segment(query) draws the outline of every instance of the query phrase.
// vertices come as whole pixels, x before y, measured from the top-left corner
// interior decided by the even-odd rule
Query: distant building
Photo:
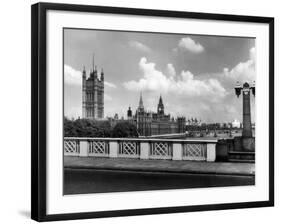
[[[93,68],[90,72],[88,79],[87,76],[85,68],[83,69],[82,78],[82,114],[83,118],[92,119],[103,119],[104,117],[104,73],[102,69],[99,75],[97,68],[94,63],[94,56],[93,58]]]
[[[227,122],[223,123],[219,123],[219,128],[224,129],[228,129],[233,127],[232,123],[231,122],[225,123]]]
[[[187,125],[190,126],[201,126],[201,120],[199,120],[196,118],[191,117],[191,118],[187,120]]]
[[[127,112],[127,116],[128,120],[132,120],[133,118],[133,116],[132,111],[130,105],[129,108]]]
[[[119,119],[119,117],[117,113],[114,115],[114,119],[117,120]]]
[[[241,122],[236,119],[233,121],[232,121],[231,125],[232,123],[232,128],[241,128]]]
[[[113,128],[118,122],[128,121],[132,123],[136,126],[140,136],[147,136],[164,134],[177,133],[181,133],[185,132],[186,122],[185,117],[177,117],[176,119],[170,116],[170,114],[165,114],[164,105],[162,97],[160,95],[159,102],[157,108],[157,112],[149,112],[145,110],[143,102],[142,95],[140,95],[139,105],[134,115],[130,106],[127,112],[127,119],[121,118],[121,120],[116,112],[113,118],[107,118]],[[88,119],[104,119],[104,73],[102,69],[99,73],[94,63],[94,56],[93,58],[93,67],[88,76],[87,76],[85,68],[83,68],[82,77],[82,117]]]
[[[161,95],[159,101],[157,108],[157,113],[146,111],[143,102],[142,95],[140,95],[139,105],[134,116],[130,106],[127,112],[127,119],[134,123],[136,126],[140,136],[147,136],[165,134],[177,133],[181,133],[185,132],[185,125],[186,121],[185,117],[178,117],[175,119],[168,114],[165,114],[164,105]]]

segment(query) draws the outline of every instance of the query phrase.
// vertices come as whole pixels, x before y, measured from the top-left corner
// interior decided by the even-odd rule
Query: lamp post
[[[241,94],[242,91],[243,99],[243,126],[242,137],[247,138],[252,138],[251,115],[250,100],[251,90],[254,97],[255,95],[255,82],[251,83],[253,84],[251,85],[247,82],[244,83],[243,86],[238,82],[237,81],[235,88],[235,92],[238,98]]]

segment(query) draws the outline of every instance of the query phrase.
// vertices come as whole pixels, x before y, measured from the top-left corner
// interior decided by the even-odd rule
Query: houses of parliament
[[[126,119],[110,118],[109,120],[112,126],[113,126],[120,122],[128,121],[136,126],[139,134],[139,136],[147,136],[167,134],[176,133],[180,133],[185,132],[185,127],[186,121],[185,117],[178,117],[175,119],[170,116],[170,114],[165,114],[164,105],[162,97],[160,96],[158,105],[157,106],[157,112],[148,112],[145,108],[143,102],[142,95],[140,95],[139,104],[138,108],[136,110],[135,114],[133,114],[132,110],[129,106]],[[94,57],[93,59],[93,66],[88,77],[87,76],[85,68],[83,69],[82,76],[82,115],[84,119],[104,120],[104,73],[102,68],[99,73],[97,67],[94,63]]]
[[[170,114],[165,114],[164,106],[162,97],[160,95],[159,101],[157,107],[157,112],[150,112],[146,111],[143,102],[142,95],[140,95],[139,104],[138,108],[136,110],[134,116],[130,107],[127,112],[127,119],[136,125],[138,132],[140,136],[146,136],[159,135],[177,133],[181,133],[185,132],[186,121],[185,117],[178,117],[175,119],[170,116]]]

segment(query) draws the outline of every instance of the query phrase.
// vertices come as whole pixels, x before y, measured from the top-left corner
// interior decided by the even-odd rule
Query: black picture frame
[[[214,210],[262,207],[274,206],[274,18],[268,17],[262,17],[201,13],[177,11],[171,11],[144,9],[111,7],[48,3],[38,3],[33,5],[32,4],[31,19],[32,28],[31,33],[32,38],[31,51],[31,77],[32,75],[31,84],[32,87],[31,92],[32,97],[31,114],[32,139],[31,172],[32,177],[31,184],[31,218],[37,221],[46,221],[78,219],[107,217],[126,216],[155,214]],[[221,21],[248,22],[269,24],[269,122],[269,200],[264,201],[203,205],[189,206],[166,207],[108,211],[62,214],[46,215],[46,131],[47,123],[46,116],[47,116],[46,93],[46,14],[48,10],[58,10],[78,12],[93,12],[117,14],[161,17],[201,19]]]

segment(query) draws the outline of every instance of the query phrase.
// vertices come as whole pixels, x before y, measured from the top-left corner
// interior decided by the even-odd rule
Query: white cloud
[[[204,47],[199,43],[194,41],[194,40],[189,37],[184,37],[186,38],[183,38],[179,41],[178,46],[180,49],[192,52],[193,53],[200,53],[204,51]]]
[[[104,97],[105,101],[112,101],[112,97],[110,95],[106,94],[104,94]]]
[[[171,72],[167,75],[160,71],[155,68],[155,64],[147,61],[145,57],[141,58],[139,63],[139,67],[143,74],[143,77],[137,81],[134,80],[124,83],[125,88],[132,91],[152,91],[166,93],[172,93],[178,95],[184,95],[188,97],[197,96],[209,96],[213,94],[214,98],[221,97],[225,97],[226,91],[223,87],[218,80],[211,78],[203,80],[196,79],[193,74],[189,71],[182,71],[180,75],[176,79],[174,78],[175,74],[171,73]],[[174,68],[171,64],[169,69]]]
[[[168,75],[172,76],[173,77],[177,76],[176,75],[176,71],[173,65],[174,64],[169,63],[168,65],[167,63],[167,69]]]
[[[141,58],[139,63],[139,67],[145,77],[142,78],[138,81],[131,81],[124,83],[125,88],[129,90],[137,91],[144,90],[149,90],[156,91],[160,88],[164,91],[168,89],[169,87],[169,81],[167,77],[161,72],[155,69],[155,64],[153,63],[147,63],[147,59],[145,57]]]
[[[147,53],[151,52],[151,49],[149,47],[142,43],[137,41],[129,41],[129,45],[134,48],[142,52]]]
[[[64,67],[64,79],[66,84],[75,85],[82,85],[82,72],[80,71],[78,71],[74,69],[70,66],[65,64]]]
[[[255,73],[256,55],[255,49],[254,47],[249,50],[249,60],[246,60],[248,61],[238,63],[237,65],[230,70],[228,68],[224,68],[224,75],[228,78],[230,78],[236,81],[244,82],[246,81],[250,82],[255,80],[256,72]]]
[[[105,80],[104,85],[110,88],[116,88],[118,87],[114,84],[106,81]]]
[[[82,108],[79,106],[71,106],[73,107],[68,107],[65,111],[65,116],[70,119],[74,118],[75,119],[79,118],[77,117],[82,117]]]
[[[64,76],[65,82],[66,84],[75,85],[82,85],[82,72],[76,70],[70,66],[65,64],[64,67]],[[105,80],[104,84],[106,87],[113,88],[117,88],[117,86],[113,83],[106,81]],[[86,73],[89,74],[89,73],[90,72]]]
[[[249,51],[250,55],[250,59],[254,61],[256,61],[256,51],[255,47],[252,47]]]

